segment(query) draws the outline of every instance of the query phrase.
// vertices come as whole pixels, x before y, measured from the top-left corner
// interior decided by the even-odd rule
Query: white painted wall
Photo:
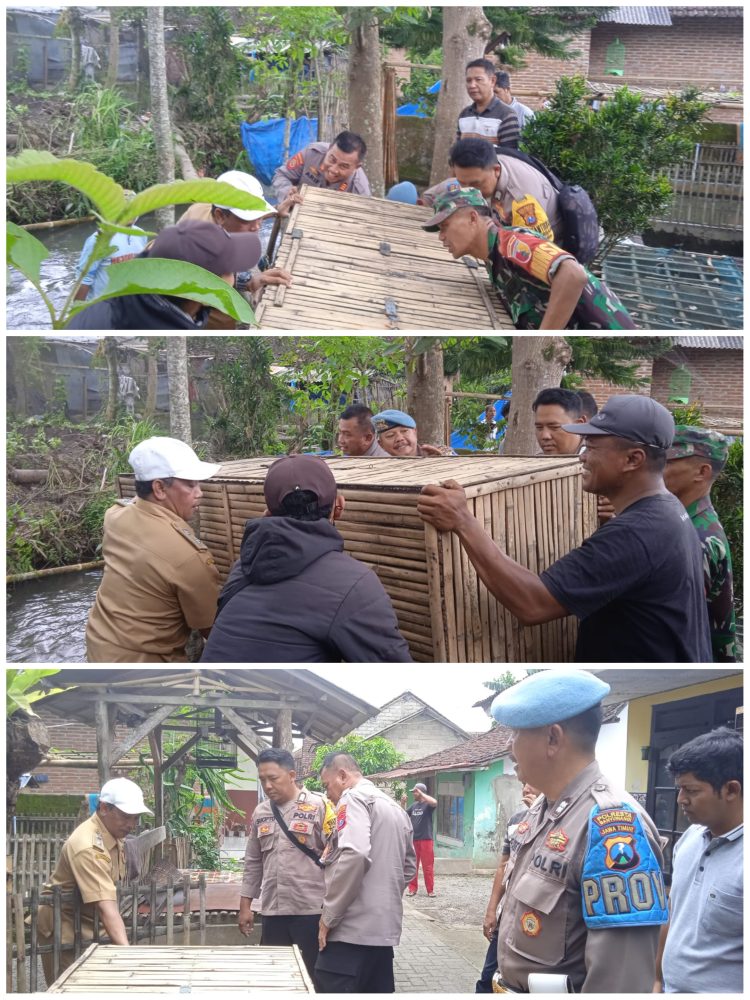
[[[628,705],[620,713],[618,722],[602,726],[597,744],[596,756],[603,772],[618,789],[625,790],[626,784],[626,757]]]

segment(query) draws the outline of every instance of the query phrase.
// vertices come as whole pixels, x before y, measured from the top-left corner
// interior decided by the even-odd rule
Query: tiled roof
[[[422,758],[406,762],[391,771],[378,773],[369,777],[385,780],[407,777],[413,774],[452,770],[472,769],[486,766],[501,758],[509,756],[512,740],[512,730],[504,726],[497,726],[489,731],[464,742],[437,752]]]
[[[718,349],[733,350],[743,350],[743,336],[722,336],[698,335],[696,336],[684,336],[674,338],[676,345],[685,348]]]
[[[668,8],[673,18],[720,17],[743,17],[743,10],[742,6],[694,6],[682,5],[680,6],[671,6]]]
[[[606,22],[620,24],[654,26],[671,26],[670,7],[634,6],[628,5],[606,12],[599,17],[600,22]]]

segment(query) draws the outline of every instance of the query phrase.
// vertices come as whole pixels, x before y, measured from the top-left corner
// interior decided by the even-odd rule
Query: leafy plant
[[[350,734],[332,745],[325,744],[317,747],[313,760],[312,769],[317,775],[322,765],[322,761],[328,753],[335,751],[350,754],[357,762],[364,775],[390,770],[398,766],[406,758],[393,745],[390,741],[382,737],[365,738],[354,734]],[[322,790],[322,785],[317,777],[305,779],[304,786],[312,790]]]
[[[742,614],[744,593],[743,582],[744,561],[743,548],[743,483],[744,479],[743,440],[739,437],[730,446],[726,466],[714,485],[712,491],[712,500],[728,539],[732,559],[733,569],[734,596],[738,611],[738,616]]]
[[[59,315],[42,287],[39,268],[50,252],[39,240],[13,223],[7,223],[7,255],[10,264],[18,269],[36,288],[48,309],[54,329],[62,329],[72,317],[93,303],[120,296],[147,293],[179,296],[219,309],[241,323],[254,323],[252,311],[244,298],[218,276],[187,262],[154,258],[127,261],[112,270],[105,293],[94,300],[75,305],[75,294],[91,264],[108,255],[110,235],[115,232],[135,232],[129,227],[139,216],[168,205],[194,202],[219,203],[232,207],[255,209],[263,207],[261,200],[222,182],[205,179],[153,185],[127,202],[122,186],[84,161],[59,159],[50,153],[28,150],[7,162],[6,179],[11,185],[43,180],[63,182],[82,192],[93,204],[99,223],[99,234],[89,258],[82,267],[80,277],[75,281]]]
[[[694,426],[703,426],[703,418],[702,409],[699,403],[694,402],[683,406],[673,407],[672,414],[676,424]]]
[[[38,687],[43,678],[58,673],[60,668],[14,669],[6,669],[6,713],[8,717],[18,711],[22,711],[29,715],[36,715],[31,705],[48,693]]]
[[[560,78],[547,109],[538,112],[524,130],[522,141],[525,150],[539,158],[565,181],[582,185],[593,199],[605,234],[598,256],[601,261],[620,238],[644,229],[654,215],[668,205],[672,197],[672,188],[664,171],[688,158],[700,136],[708,105],[698,99],[698,91],[691,87],[679,95],[670,94],[651,101],[623,86],[596,111],[590,106],[586,80],[581,76]]]

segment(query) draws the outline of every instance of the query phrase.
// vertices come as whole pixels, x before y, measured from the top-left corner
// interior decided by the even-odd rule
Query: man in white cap
[[[274,215],[287,215],[293,202],[298,196],[294,195],[286,199],[276,208],[266,200],[261,183],[253,176],[242,171],[230,170],[220,175],[216,180],[229,184],[238,190],[252,195],[263,201],[264,207],[260,209],[250,210],[198,203],[191,205],[182,216],[180,220],[212,221],[229,233],[248,232],[259,232],[264,219]],[[235,286],[238,291],[249,293],[254,303],[258,302],[265,287],[269,285],[292,285],[292,275],[282,268],[268,267],[251,274],[251,265],[249,261],[247,270],[238,273]],[[230,318],[216,310],[211,311],[207,329],[234,329],[234,323]],[[263,268],[265,258],[260,261]]]
[[[615,395],[586,423],[562,424],[562,430],[582,437],[585,444],[580,454],[583,491],[607,497],[617,514],[577,547],[538,573],[510,559],[497,545],[470,511],[463,488],[454,479],[425,486],[416,506],[421,517],[441,531],[454,530],[479,576],[492,595],[525,625],[542,624],[574,613],[579,620],[575,658],[577,662],[712,662],[712,653],[704,588],[701,547],[683,506],[668,492],[662,475],[674,434],[674,421],[669,411],[649,396]]]
[[[106,567],[85,631],[88,662],[186,662],[186,643],[193,628],[207,636],[215,618],[220,578],[210,551],[196,536],[188,523],[198,508],[202,495],[200,483],[217,473],[221,465],[203,462],[187,444],[172,437],[151,437],[135,447],[128,458],[135,474],[136,500],[120,500],[105,513],[102,554]]]
[[[120,777],[106,782],[102,787],[96,812],[76,828],[64,844],[54,872],[45,889],[60,886],[65,893],[78,888],[82,898],[81,919],[81,935],[83,949],[93,940],[94,914],[98,913],[99,919],[112,944],[127,946],[129,942],[124,924],[118,909],[116,884],[124,880],[126,871],[124,838],[136,830],[139,815],[153,813],[145,804],[140,787],[128,779]],[[44,905],[39,908],[39,944],[51,948],[41,954],[47,986],[51,985],[55,977],[52,947],[53,933],[53,914],[51,905]],[[72,903],[63,903],[60,963],[58,975],[71,965],[77,956],[74,951],[74,917]]]
[[[608,684],[586,671],[569,668],[539,671],[499,694],[492,704],[493,719],[513,729],[512,754],[523,777],[541,793],[515,831],[516,850],[509,857],[505,873],[504,905],[498,923],[498,992],[563,992],[566,977],[576,992],[627,993],[652,992],[660,926],[669,919],[659,836],[651,817],[627,793],[615,789],[601,771],[594,755],[602,717],[602,701],[611,690]]]

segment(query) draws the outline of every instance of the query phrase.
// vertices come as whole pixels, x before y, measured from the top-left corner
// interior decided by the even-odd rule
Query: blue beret
[[[534,674],[497,695],[491,706],[491,714],[496,721],[515,729],[529,729],[553,724],[573,717],[599,704],[610,691],[610,685],[586,671],[569,668],[544,670]]]
[[[377,432],[380,433],[393,427],[401,426],[408,428],[416,429],[416,422],[410,415],[402,411],[394,409],[387,409],[373,416],[373,423]]]

